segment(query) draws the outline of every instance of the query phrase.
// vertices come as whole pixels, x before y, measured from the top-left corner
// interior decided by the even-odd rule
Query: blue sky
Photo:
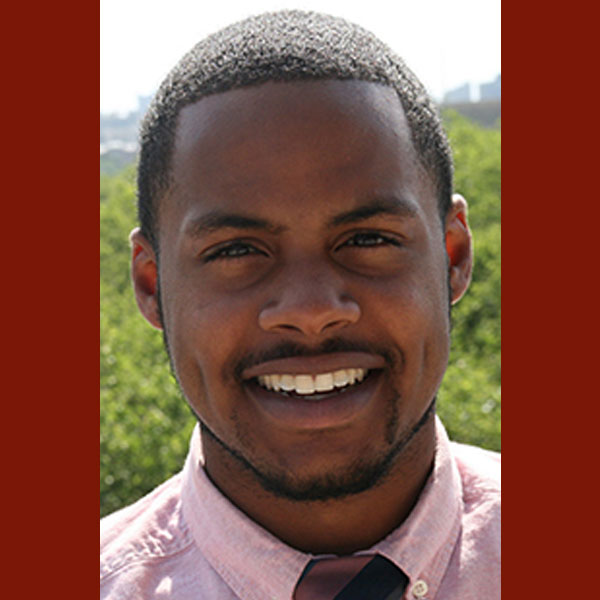
[[[491,81],[501,71],[500,54],[500,0],[366,0],[359,2],[352,0],[322,0],[290,2],[267,0],[211,0],[100,0],[101,31],[101,87],[100,107],[102,113],[117,112],[123,113],[137,108],[137,96],[151,94],[182,55],[200,39],[222,27],[252,14],[284,8],[295,8],[325,12],[356,22],[376,34],[402,57],[438,100],[444,92],[467,82],[475,84]]]

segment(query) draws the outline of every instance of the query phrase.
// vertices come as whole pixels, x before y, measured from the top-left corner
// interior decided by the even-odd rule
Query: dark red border
[[[3,64],[2,121],[4,152],[2,219],[3,262],[2,311],[6,341],[2,391],[3,417],[3,512],[4,538],[10,545],[3,595],[7,597],[94,597],[97,586],[98,478],[98,198],[99,22],[97,5],[71,2],[18,5],[3,9]]]
[[[540,543],[539,500],[533,489],[542,485],[545,456],[538,393],[541,389],[539,379],[540,368],[537,342],[539,338],[538,301],[533,293],[532,283],[543,268],[544,261],[538,256],[542,236],[535,225],[539,220],[541,202],[538,195],[545,185],[529,176],[541,167],[535,141],[543,128],[544,119],[537,110],[540,106],[526,100],[535,88],[530,69],[521,60],[525,45],[514,41],[523,36],[531,24],[530,17],[516,18],[521,9],[504,1],[502,11],[503,114],[502,119],[502,383],[503,400],[502,421],[503,464],[502,593],[505,598],[541,598],[548,589],[538,576]]]
[[[598,269],[597,112],[594,99],[596,42],[592,13],[583,14],[577,4],[552,8],[505,1],[503,5],[503,253],[503,538],[503,592],[505,598],[555,598],[583,592],[578,582],[586,581],[584,594],[596,594],[594,542],[597,529],[598,386],[592,376],[598,374]]]

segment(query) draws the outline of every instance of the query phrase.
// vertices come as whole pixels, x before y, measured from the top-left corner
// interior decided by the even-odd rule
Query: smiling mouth
[[[255,378],[258,385],[264,389],[288,396],[301,396],[307,399],[321,399],[333,393],[341,393],[356,387],[371,374],[371,370],[360,368],[349,368],[314,375],[310,374],[277,374],[261,375]]]

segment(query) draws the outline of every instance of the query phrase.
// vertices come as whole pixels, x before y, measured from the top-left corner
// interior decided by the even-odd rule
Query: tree
[[[445,114],[445,124],[454,153],[455,167],[455,190],[469,201],[469,221],[473,232],[475,261],[470,289],[453,309],[453,326],[451,359],[439,394],[438,411],[452,439],[483,446],[495,450],[500,450],[501,342],[500,330],[501,320],[501,244],[500,229],[501,207],[500,197],[501,185],[501,142],[500,123],[495,129],[484,129],[451,111]]]

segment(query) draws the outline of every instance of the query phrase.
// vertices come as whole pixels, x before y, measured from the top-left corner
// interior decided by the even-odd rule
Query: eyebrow
[[[387,197],[378,197],[370,199],[356,208],[340,214],[332,218],[329,223],[329,227],[356,223],[370,218],[376,216],[386,215],[404,218],[415,218],[418,213],[416,206],[411,202],[403,198],[394,196]]]
[[[236,213],[227,213],[216,210],[189,221],[184,228],[185,235],[197,238],[222,229],[257,230],[265,231],[274,234],[279,234],[289,229],[282,225],[276,225],[268,220]],[[363,203],[358,207],[334,216],[327,224],[328,228],[360,222],[376,216],[387,215],[405,218],[413,218],[417,216],[417,209],[414,204],[405,199],[393,196],[373,198]]]
[[[236,213],[226,213],[216,210],[208,213],[198,218],[193,219],[188,222],[185,227],[185,233],[192,237],[200,237],[218,230],[227,228],[247,230],[261,230],[275,234],[280,233],[287,228],[275,225],[267,220]]]

